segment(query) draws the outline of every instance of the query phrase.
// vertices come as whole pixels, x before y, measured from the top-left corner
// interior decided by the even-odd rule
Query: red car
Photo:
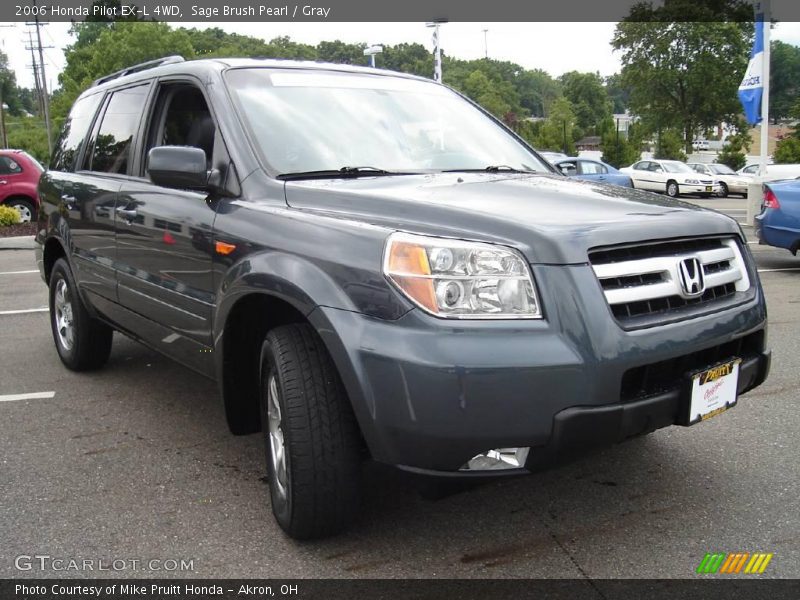
[[[19,211],[22,222],[29,222],[36,219],[39,206],[39,200],[37,192],[37,186],[40,175],[44,170],[40,163],[26,152],[21,150],[1,149],[0,154],[0,204],[14,207]]]

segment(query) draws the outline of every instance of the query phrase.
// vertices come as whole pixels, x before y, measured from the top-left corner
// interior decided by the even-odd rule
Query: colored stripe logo
[[[717,573],[724,574],[763,574],[774,555],[773,553],[759,553],[739,552],[737,553],[706,553],[696,570],[697,574],[713,574]]]

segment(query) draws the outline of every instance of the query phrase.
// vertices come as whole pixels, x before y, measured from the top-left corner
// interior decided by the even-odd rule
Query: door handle
[[[121,216],[120,217],[129,222],[136,218],[137,214],[137,209],[128,209],[119,207],[115,209],[117,214]]]
[[[6,185],[7,183],[7,181],[5,180],[0,180],[0,185]]]

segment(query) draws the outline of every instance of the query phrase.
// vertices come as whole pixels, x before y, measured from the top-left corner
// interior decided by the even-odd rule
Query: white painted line
[[[44,312],[48,312],[50,308],[45,307],[41,308],[27,309],[18,310],[0,311],[0,315],[7,315],[22,314]]]
[[[16,401],[38,399],[49,399],[55,397],[55,391],[47,391],[49,392],[44,392],[20,394],[4,395],[0,395],[0,402],[12,401]]]
[[[800,267],[793,267],[789,268],[785,268],[765,269],[759,269],[758,272],[761,273],[775,272],[792,271],[800,271]]]
[[[161,340],[164,343],[170,344],[177,340],[181,337],[179,334],[173,333]]]
[[[759,241],[748,241],[748,244],[752,245],[756,245],[760,243]]]
[[[30,274],[39,273],[39,271],[37,270],[24,270],[22,271],[21,271],[0,272],[0,275],[7,275],[26,274]]]

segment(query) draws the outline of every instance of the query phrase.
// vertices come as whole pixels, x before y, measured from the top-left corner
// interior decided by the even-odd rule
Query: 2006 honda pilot
[[[288,535],[306,539],[340,531],[358,514],[361,462],[367,457],[424,476],[476,478],[527,472],[589,447],[610,444],[672,424],[690,425],[721,413],[767,377],[765,298],[741,229],[731,218],[646,192],[564,178],[523,141],[481,109],[448,88],[420,78],[365,68],[262,60],[197,60],[171,57],[108,75],[81,95],[69,115],[48,172],[42,175],[37,261],[49,291],[52,332],[59,357],[70,370],[102,367],[109,355],[115,329],[218,381],[228,421],[234,434],[263,432],[274,515]]]

